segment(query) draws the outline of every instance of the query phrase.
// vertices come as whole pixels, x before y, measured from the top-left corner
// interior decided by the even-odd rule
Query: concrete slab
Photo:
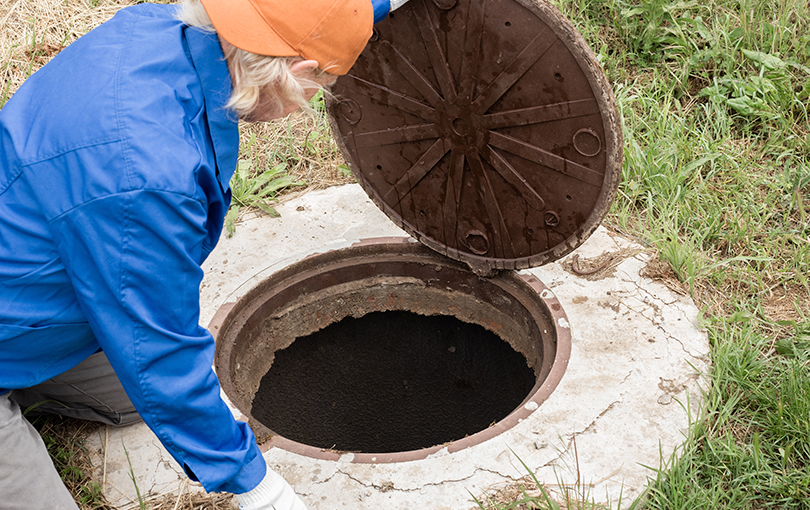
[[[646,466],[658,467],[683,442],[690,418],[696,415],[709,366],[707,337],[697,324],[698,311],[689,298],[640,275],[651,255],[631,240],[601,228],[574,254],[553,264],[530,270],[557,296],[567,314],[572,336],[572,353],[566,373],[553,395],[526,419],[500,436],[449,455],[444,450],[424,460],[387,464],[360,464],[348,453],[336,462],[309,458],[275,448],[265,454],[268,464],[291,483],[312,510],[344,508],[462,510],[475,507],[471,497],[499,485],[517,481],[528,474],[521,461],[536,473],[539,480],[558,492],[576,485],[596,502],[616,504],[620,495],[625,506],[641,493],[652,473]],[[223,238],[204,266],[206,275],[201,288],[202,324],[207,325],[220,305],[237,299],[269,274],[307,255],[350,245],[363,238],[406,235],[375,207],[357,184],[308,193],[278,207],[281,218],[251,217],[239,224],[233,238]],[[146,426],[138,425],[119,429],[103,429],[88,440],[99,482],[103,482],[108,498],[119,508],[135,507],[135,492],[123,446],[127,448],[141,494],[164,494],[194,489]],[[576,254],[583,265],[605,254],[612,254],[608,269],[593,276],[582,276],[571,271],[571,260]]]

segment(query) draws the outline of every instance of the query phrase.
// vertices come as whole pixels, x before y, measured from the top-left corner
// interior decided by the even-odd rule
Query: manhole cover
[[[621,128],[611,89],[590,49],[564,16],[547,3],[525,0],[413,0],[376,26],[371,40],[349,74],[339,79],[333,89],[336,98],[329,107],[334,133],[356,177],[374,202],[396,223],[421,242],[440,253],[467,263],[478,274],[490,274],[496,269],[516,269],[537,266],[564,256],[582,243],[602,221],[615,194],[621,174]]]

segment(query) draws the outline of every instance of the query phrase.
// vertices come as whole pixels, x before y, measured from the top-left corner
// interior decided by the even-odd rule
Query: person
[[[209,491],[232,492],[243,509],[303,509],[302,501],[279,475],[268,469],[249,426],[235,420],[224,402],[212,367],[214,344],[211,334],[198,324],[201,265],[218,241],[231,197],[229,181],[236,167],[239,143],[238,119],[252,122],[276,119],[303,105],[317,90],[349,71],[371,35],[373,23],[404,2],[357,0],[187,0],[180,6],[143,4],[121,9],[113,18],[74,42],[25,82],[0,111],[0,452],[0,509],[77,508],[47,455],[43,442],[22,413],[53,413],[120,426],[143,420],[190,477]]]

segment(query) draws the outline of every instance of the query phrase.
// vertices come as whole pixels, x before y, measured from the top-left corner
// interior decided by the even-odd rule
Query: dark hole
[[[511,22],[507,21],[506,23],[505,21],[505,26],[507,27],[511,27]]]
[[[563,81],[563,78],[561,74],[559,73],[555,73],[554,76],[555,80],[559,81]]]
[[[415,450],[459,439],[482,430],[504,418],[524,400],[535,384],[535,374],[528,366],[525,358],[499,337],[478,325],[466,323],[450,316],[425,316],[403,311],[372,312],[360,318],[347,318],[307,337],[297,339],[291,346],[276,353],[272,367],[262,379],[253,404],[252,415],[269,428],[287,438],[312,446],[353,452],[384,453]]]
[[[566,195],[566,199],[570,201],[571,199],[572,201],[572,197],[570,195]]]
[[[376,165],[376,169],[379,170],[381,170],[381,165]]]

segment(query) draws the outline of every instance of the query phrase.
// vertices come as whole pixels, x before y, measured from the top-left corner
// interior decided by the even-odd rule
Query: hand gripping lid
[[[376,204],[399,226],[435,251],[468,264],[477,274],[488,275],[499,269],[518,269],[537,266],[563,257],[586,240],[604,218],[615,195],[621,174],[622,141],[620,121],[611,89],[592,51],[566,18],[543,0],[412,0],[375,26],[371,39],[350,72],[337,80],[328,109],[335,137],[356,178]]]

